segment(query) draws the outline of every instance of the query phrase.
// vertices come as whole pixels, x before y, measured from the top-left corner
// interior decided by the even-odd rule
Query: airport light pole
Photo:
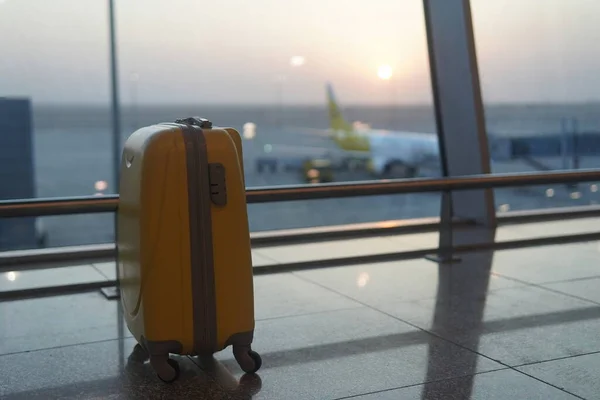
[[[112,139],[113,161],[113,182],[116,194],[118,192],[119,182],[120,152],[120,133],[121,128],[118,83],[117,59],[116,50],[115,16],[114,5],[114,0],[108,0],[109,6],[110,43],[111,84],[111,95],[112,99],[111,103],[112,107]]]
[[[120,155],[121,129],[117,66],[116,47],[114,0],[108,0],[109,5],[110,49],[112,110],[112,139],[113,161],[113,172],[114,192],[118,194],[119,188],[119,177],[121,157]],[[120,291],[118,259],[118,255],[115,253],[115,268],[116,286],[102,289],[103,295],[108,299],[120,299]],[[117,312],[117,333],[119,338],[123,338],[125,331],[121,305],[120,301],[116,302]],[[118,344],[119,360],[118,371],[123,371],[124,365],[124,341],[119,339]],[[114,218],[114,231],[115,243],[118,247],[117,237],[118,235],[117,226],[117,214],[115,211]]]
[[[121,128],[118,83],[118,77],[116,51],[115,17],[114,4],[114,0],[108,0],[108,8],[110,43],[111,89],[111,108],[112,130],[112,148],[113,164],[112,166],[114,191],[117,195],[119,188],[119,172],[121,159],[120,150],[120,144]],[[117,278],[117,287],[107,288],[101,289],[104,296],[110,299],[119,299],[118,263],[115,259],[115,271]],[[115,244],[117,241],[117,220],[115,212],[114,225],[114,230]]]

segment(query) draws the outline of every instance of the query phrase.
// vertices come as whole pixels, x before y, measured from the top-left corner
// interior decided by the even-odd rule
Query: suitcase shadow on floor
[[[132,396],[127,398],[140,398],[148,399],[152,398],[187,399],[229,399],[242,400],[251,399],[262,389],[262,380],[258,374],[245,374],[239,380],[220,362],[213,357],[206,357],[170,356],[180,364],[180,376],[175,382],[168,384],[161,381],[157,376],[144,355],[133,351],[126,362],[124,374],[126,386],[121,389]]]

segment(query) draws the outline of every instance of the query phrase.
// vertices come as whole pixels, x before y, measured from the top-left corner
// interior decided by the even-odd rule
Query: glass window
[[[394,177],[433,176],[439,174],[438,148],[432,101],[422,1],[416,0],[398,2],[386,0],[372,2],[331,0],[325,1],[309,0],[286,2],[272,0],[211,2],[137,0],[119,6],[119,48],[126,130],[187,115],[203,115],[218,125],[232,126],[243,134],[247,183],[248,187],[319,182],[353,181]],[[249,206],[251,230],[265,230],[431,216],[439,214],[439,195],[435,193],[372,198],[309,201]],[[173,24],[183,15],[197,16],[195,22]]]
[[[531,172],[566,169],[598,168],[600,164],[600,120],[598,116],[600,95],[600,53],[597,49],[600,33],[596,19],[600,12],[600,3],[593,1],[539,0],[524,1],[513,0],[471,0],[473,19],[486,120],[493,160],[492,171],[496,173]],[[513,189],[495,189],[497,207],[499,212],[540,208],[597,204],[600,199],[597,182],[574,185],[552,185]]]
[[[115,193],[111,176],[110,116],[108,107],[109,93],[108,32],[106,2],[102,1],[42,0],[6,0],[0,2],[0,52],[0,150],[0,200],[23,198],[76,196]],[[13,219],[0,219],[0,249],[11,249],[104,242],[112,240],[112,218],[106,215],[82,215],[60,217]]]
[[[199,114],[219,126],[234,126],[244,137],[246,179],[248,187],[430,176],[440,175],[438,147],[434,119],[422,1],[377,0],[370,2],[340,0],[283,2],[274,0],[206,2],[187,0],[133,0],[116,3],[118,67],[122,141],[139,127]],[[0,78],[3,96],[20,96],[32,103],[32,157],[23,163],[33,165],[34,191],[25,197],[42,197],[114,194],[112,175],[108,7],[106,1],[44,0],[8,0],[0,3],[0,34],[20,39],[1,43]],[[252,231],[435,216],[439,214],[438,193],[355,199],[339,199],[249,206]],[[112,241],[112,219],[108,215],[37,218],[47,230],[47,242],[54,246]],[[15,186],[19,180],[12,178],[4,185]]]

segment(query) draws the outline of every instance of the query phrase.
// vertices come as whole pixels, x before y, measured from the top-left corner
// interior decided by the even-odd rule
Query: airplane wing
[[[357,158],[370,158],[370,152],[352,151],[344,150],[333,147],[320,147],[296,145],[278,144],[264,144],[262,151],[262,155],[293,156],[304,156],[312,158],[317,158],[337,156],[343,156]]]
[[[296,135],[298,134],[306,136],[314,136],[318,137],[327,138],[331,137],[332,133],[331,129],[314,128],[304,127],[296,127],[293,126],[289,127],[283,128],[283,132],[286,132],[290,134]]]

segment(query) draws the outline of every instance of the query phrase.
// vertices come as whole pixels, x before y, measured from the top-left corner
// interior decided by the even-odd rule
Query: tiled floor
[[[0,302],[0,399],[316,399],[320,400],[353,398],[363,400],[414,399],[600,399],[600,248],[597,242],[464,254],[456,265],[438,265],[423,259],[255,276],[256,331],[254,348],[263,356],[263,366],[257,375],[243,375],[228,349],[207,360],[177,356],[182,369],[179,380],[169,386],[158,380],[149,365],[128,359],[135,344],[119,316],[119,303],[107,300],[98,292],[34,299]],[[302,251],[306,260],[306,247],[288,246],[287,250],[263,248],[255,254],[255,261],[277,263],[296,259],[295,252]],[[397,241],[411,242],[410,236],[369,241],[367,252],[379,247],[387,249]],[[114,264],[93,265],[93,277],[112,278]],[[35,285],[45,277],[29,272],[3,284],[3,289],[23,278]],[[435,235],[427,234],[413,240],[421,245]],[[517,237],[524,232],[511,227]],[[355,253],[364,250],[352,244]],[[510,238],[510,231],[504,230],[503,235]],[[328,251],[319,249],[321,257]]]

